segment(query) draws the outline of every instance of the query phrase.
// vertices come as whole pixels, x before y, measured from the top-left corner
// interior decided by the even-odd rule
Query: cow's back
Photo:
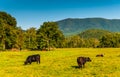
[[[96,57],[104,57],[104,55],[103,54],[100,54],[96,55]]]
[[[84,63],[85,61],[84,57],[78,57],[77,60],[78,63]]]
[[[30,56],[32,57],[32,61],[38,61],[40,59],[40,55],[38,54]]]

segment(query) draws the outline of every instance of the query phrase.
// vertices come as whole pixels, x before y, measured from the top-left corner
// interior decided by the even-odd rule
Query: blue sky
[[[39,28],[42,23],[48,21],[56,21],[68,18],[89,18],[98,17],[110,19],[120,19],[120,0],[0,0],[0,11],[4,11],[12,15],[12,16],[16,18],[17,22],[17,26],[21,26],[22,29],[27,29],[31,27]]]

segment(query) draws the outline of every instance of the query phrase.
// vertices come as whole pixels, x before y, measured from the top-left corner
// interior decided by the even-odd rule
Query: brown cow
[[[86,62],[91,62],[91,59],[88,57],[79,57],[78,56],[77,61],[79,68],[85,67],[84,66]]]
[[[96,55],[96,57],[104,57],[104,55],[103,54],[100,54]]]

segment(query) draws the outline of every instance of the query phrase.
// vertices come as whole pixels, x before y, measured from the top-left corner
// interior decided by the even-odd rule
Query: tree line
[[[71,48],[112,48],[112,47],[116,48],[120,47],[120,34],[118,33],[111,33],[113,34],[108,34],[101,36],[102,37],[98,39],[96,38],[83,38],[78,35],[75,35],[68,38],[65,38],[65,43],[64,47]]]
[[[95,47],[93,48],[100,47],[120,47],[120,34],[118,33],[113,33],[109,34],[109,33],[105,35],[98,39],[99,38],[82,38],[81,36],[77,35],[66,37],[64,35],[60,29],[59,28],[58,24],[55,22],[45,22],[37,29],[33,27],[30,28],[26,30],[22,30],[22,28],[21,27],[17,27],[17,23],[16,19],[9,14],[5,12],[0,12],[0,50],[13,49],[11,48],[21,49],[19,50],[24,49],[37,50],[41,50],[45,49],[46,50],[50,50],[52,48],[72,48],[89,47]]]
[[[0,49],[3,50],[15,48],[18,49],[30,49],[32,50],[37,49],[41,49],[39,50],[45,49],[49,50],[50,48],[57,47],[61,47],[62,45],[62,41],[64,40],[64,36],[62,32],[59,29],[57,23],[53,22],[44,22],[43,25],[41,25],[39,29],[37,29],[33,27],[26,30],[23,30],[19,27],[17,27],[17,23],[16,19],[9,14],[5,12],[0,12]]]

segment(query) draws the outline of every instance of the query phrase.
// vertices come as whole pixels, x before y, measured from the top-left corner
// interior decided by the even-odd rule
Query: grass
[[[53,51],[45,52],[35,51],[31,51],[13,52],[0,52],[0,77],[119,77],[120,75],[120,48],[84,48],[65,48],[63,49],[57,49]],[[33,63],[30,65],[23,65],[24,62],[27,56],[33,54],[40,54],[41,56],[41,64]],[[83,56],[90,57],[92,61],[93,62],[88,62],[85,64],[85,68],[81,69],[77,68],[78,64],[77,66],[76,58],[80,56]],[[104,57],[96,57],[96,54],[98,54],[100,53],[104,54]]]

